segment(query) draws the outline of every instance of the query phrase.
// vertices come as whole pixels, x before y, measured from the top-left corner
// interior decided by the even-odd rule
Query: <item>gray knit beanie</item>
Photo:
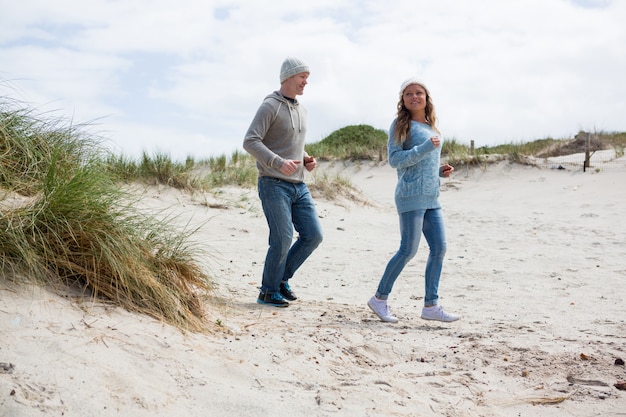
[[[287,79],[297,74],[305,72],[310,73],[309,67],[300,60],[296,58],[288,57],[282,64],[280,74],[280,82],[281,84]]]

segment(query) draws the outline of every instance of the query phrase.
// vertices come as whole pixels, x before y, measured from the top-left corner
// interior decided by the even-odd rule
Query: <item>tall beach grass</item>
[[[211,279],[194,260],[200,249],[190,243],[189,235],[194,231],[176,231],[169,226],[167,220],[148,217],[133,208],[133,197],[122,192],[105,161],[111,158],[103,149],[99,138],[88,133],[88,125],[73,125],[46,115],[39,115],[15,102],[1,99],[0,107],[0,203],[9,195],[20,197],[20,204],[0,204],[0,265],[3,280],[18,282],[38,282],[56,289],[71,286],[81,288],[84,293],[92,297],[108,299],[129,310],[144,313],[184,329],[201,331],[207,328],[203,318],[202,298],[212,287]]]

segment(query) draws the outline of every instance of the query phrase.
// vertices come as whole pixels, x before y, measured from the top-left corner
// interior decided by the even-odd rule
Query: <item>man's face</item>
[[[295,75],[289,78],[283,83],[283,87],[295,97],[297,95],[302,95],[304,91],[304,87],[308,84],[307,80],[310,73],[304,72]]]

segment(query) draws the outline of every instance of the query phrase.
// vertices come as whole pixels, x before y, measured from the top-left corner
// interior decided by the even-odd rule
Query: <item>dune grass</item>
[[[76,126],[48,117],[34,114],[32,110],[16,108],[16,103],[0,100],[0,194],[0,202],[8,195],[19,196],[20,205],[0,205],[0,265],[3,279],[19,282],[38,282],[56,289],[73,285],[92,297],[108,299],[129,310],[143,313],[181,328],[196,331],[206,330],[200,298],[213,287],[210,278],[193,259],[200,249],[189,243],[189,236],[193,231],[175,231],[168,224],[167,219],[158,220],[144,215],[133,208],[133,197],[123,192],[103,161],[110,159],[102,149],[100,138],[88,134],[88,125]]]
[[[108,172],[116,179],[126,182],[138,182],[149,185],[164,185],[192,192],[201,192],[210,191],[218,187],[227,186],[253,187],[256,183],[257,175],[254,159],[246,153],[236,150],[229,157],[223,155],[197,161],[191,156],[187,157],[184,163],[173,161],[169,154],[161,152],[150,154],[144,152],[138,160],[125,156],[108,155],[104,164]]]
[[[115,179],[129,183],[136,182],[151,185],[161,185],[170,186],[190,192],[209,192],[214,191],[221,187],[231,186],[249,188],[254,188],[257,184],[257,172],[256,163],[253,157],[246,153],[236,150],[228,157],[224,155],[197,161],[189,156],[183,164],[173,161],[169,155],[162,153],[157,153],[153,155],[143,154],[139,161],[123,156],[109,155],[103,163],[106,169]],[[311,191],[315,196],[331,200],[340,196],[357,200],[359,193],[349,180],[338,175],[330,175],[313,171],[313,180],[310,184]]]
[[[190,155],[184,163],[173,162],[167,154],[157,153],[151,155],[144,153],[138,162],[124,156],[110,156],[106,163],[107,168],[116,178],[129,182],[138,181],[148,184],[159,184],[171,186],[192,192],[201,191],[212,191],[219,187],[232,186],[251,188],[256,187],[257,175],[254,159],[247,153],[237,150],[229,156],[224,155],[196,161]],[[511,143],[492,146],[483,146],[472,150],[468,144],[459,143],[455,138],[448,138],[443,142],[442,153],[442,160],[456,166],[474,166],[486,168],[490,164],[506,160],[515,163],[526,164],[531,163],[530,157],[544,158],[548,156],[556,156],[560,152],[581,152],[575,139],[561,139],[546,138],[528,142]],[[305,148],[308,153],[316,157],[320,161],[333,161],[356,162],[367,161],[386,162],[388,133],[368,125],[351,125],[337,130],[319,142],[307,144]],[[322,173],[314,171],[313,182],[309,185],[314,196],[331,200],[340,196],[359,199],[357,190],[350,183],[349,179],[339,176]],[[600,142],[615,149],[617,156],[623,156],[626,142],[626,133],[608,133],[600,132],[594,134]]]
[[[330,174],[326,172],[314,172],[312,182],[308,184],[311,194],[315,197],[320,197],[332,201],[341,198],[366,205],[369,203],[358,188],[353,185],[349,179],[338,174]]]
[[[230,156],[224,155],[198,160],[188,157],[184,163],[174,162],[169,155],[162,153],[148,154],[144,152],[139,161],[125,156],[109,156],[105,164],[110,173],[120,180],[128,182],[137,181],[153,185],[159,184],[166,185],[189,191],[211,191],[218,187],[235,186],[251,188],[257,185],[256,161],[248,154],[237,149]],[[319,161],[338,160],[375,160],[382,161],[386,159],[386,148],[387,134],[383,131],[367,125],[345,127],[333,133],[320,142],[306,145],[305,149]],[[314,181],[319,184],[312,186],[312,191],[319,196],[330,199],[340,194],[346,195],[355,191],[348,180],[340,176],[314,175]]]
[[[217,157],[213,157],[207,160],[199,162],[197,172],[204,172],[209,185],[212,188],[226,185],[230,185],[249,188],[257,185],[257,172],[255,160],[248,154],[242,151],[236,150],[228,158],[224,155]],[[204,166],[205,170],[200,169]]]
[[[527,142],[508,143],[491,146],[483,146],[472,150],[469,145],[459,143],[453,138],[445,141],[442,150],[442,157],[449,163],[453,165],[486,166],[492,163],[506,160],[513,163],[526,164],[533,163],[531,157],[538,159],[585,152],[587,146],[584,139],[585,132],[579,132],[574,138],[556,139],[548,137]],[[603,132],[592,132],[589,147],[590,151],[613,148],[617,157],[623,156],[626,143],[626,132]]]

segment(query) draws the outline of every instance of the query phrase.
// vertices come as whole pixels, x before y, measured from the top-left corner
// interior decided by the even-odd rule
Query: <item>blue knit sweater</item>
[[[433,130],[427,124],[411,121],[410,135],[403,144],[396,144],[393,132],[395,128],[396,120],[395,118],[390,127],[388,143],[388,158],[390,166],[397,170],[398,181],[395,192],[395,201],[398,213],[402,213],[419,209],[433,209],[441,207],[438,199],[440,192],[440,178],[442,174],[440,166],[440,156],[442,144],[436,148],[429,139],[434,136],[438,136],[443,143],[443,139],[440,134]]]

